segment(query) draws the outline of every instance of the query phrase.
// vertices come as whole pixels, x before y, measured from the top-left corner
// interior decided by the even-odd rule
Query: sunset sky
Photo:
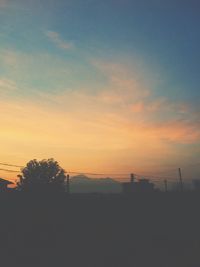
[[[115,173],[170,171],[182,166],[185,177],[200,178],[200,66],[200,30],[200,5],[198,0],[122,0],[0,0],[0,162],[23,165],[31,159],[55,158],[67,170],[73,171]],[[0,171],[0,177],[14,178],[15,174]]]

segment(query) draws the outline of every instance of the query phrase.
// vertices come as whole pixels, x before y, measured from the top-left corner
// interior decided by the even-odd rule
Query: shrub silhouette
[[[17,189],[21,190],[22,191],[56,191],[64,191],[65,185],[65,178],[66,178],[64,170],[59,166],[58,162],[53,159],[50,159],[38,161],[35,159],[30,161],[29,161],[26,166],[26,167],[21,170],[22,174],[23,175],[18,175],[19,179],[18,183],[17,184]]]

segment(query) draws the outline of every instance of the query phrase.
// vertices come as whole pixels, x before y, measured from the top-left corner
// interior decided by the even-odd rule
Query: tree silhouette
[[[18,175],[19,179],[19,182],[17,183],[17,187],[19,190],[26,191],[62,191],[64,190],[65,180],[66,177],[63,169],[59,166],[58,162],[51,158],[51,159],[44,160],[38,161],[36,159],[32,160],[27,163],[26,167],[21,170],[22,174],[23,175]]]

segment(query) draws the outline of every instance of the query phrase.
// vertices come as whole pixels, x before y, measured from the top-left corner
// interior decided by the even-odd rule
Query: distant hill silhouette
[[[111,178],[107,177],[108,178],[91,178],[84,175],[76,175],[78,176],[73,176],[70,180],[70,189],[71,193],[117,193],[121,192],[121,184],[115,180]]]

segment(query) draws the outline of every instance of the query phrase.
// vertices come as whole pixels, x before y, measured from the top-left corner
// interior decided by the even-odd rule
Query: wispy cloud
[[[60,35],[59,33],[52,31],[47,31],[46,34],[47,37],[58,47],[62,49],[67,50],[72,49],[74,46],[72,42],[65,41]]]
[[[17,87],[15,83],[13,81],[9,80],[2,78],[4,79],[0,79],[0,90],[15,90]]]
[[[50,155],[55,157],[59,160],[63,161],[64,167],[77,169],[77,165],[81,168],[86,168],[90,171],[92,167],[97,171],[98,168],[106,169],[108,167],[113,166],[113,170],[119,166],[126,165],[134,166],[143,168],[152,162],[163,163],[167,160],[172,163],[178,160],[182,161],[189,152],[185,153],[179,151],[176,146],[178,144],[188,145],[198,143],[200,138],[199,123],[177,120],[162,123],[150,122],[148,123],[127,118],[121,111],[113,113],[107,110],[98,97],[75,93],[71,92],[57,96],[56,100],[52,95],[55,104],[52,103],[50,94],[40,96],[40,101],[35,101],[19,99],[7,102],[0,100],[0,113],[1,129],[0,137],[2,141],[2,151],[12,152],[15,146],[15,160],[20,158],[20,153],[23,153],[24,161],[34,156],[40,158]],[[5,153],[0,155],[5,158]],[[88,153],[86,158],[85,156],[86,151]]]
[[[148,98],[144,100],[137,101],[130,105],[130,110],[134,113],[141,113],[141,114],[146,112],[150,114],[157,114],[162,113],[163,115],[163,112],[170,114],[172,111],[173,115],[177,114],[185,116],[191,112],[191,108],[189,104],[180,100],[181,101],[171,101],[171,99],[164,97],[156,97],[156,95],[154,100],[149,100]]]
[[[25,94],[29,94],[32,87],[33,92],[39,91],[52,90],[56,91],[65,86],[67,87],[70,79],[75,76],[74,71],[69,62],[57,56],[46,53],[35,52],[33,53],[25,53],[19,50],[15,49],[10,50],[8,49],[0,49],[0,67],[2,75],[6,78],[13,81],[17,82],[18,86]]]
[[[101,161],[102,169],[107,167],[108,163],[113,165],[113,169],[134,164],[139,167],[141,163],[147,165],[153,162],[162,163],[169,162],[173,163],[177,160],[184,160],[186,154],[190,155],[188,151],[180,151],[179,146],[198,146],[200,138],[199,117],[199,110],[195,110],[187,103],[156,95],[150,82],[141,79],[135,71],[126,65],[107,62],[99,63],[91,63],[91,67],[103,77],[104,81],[101,85],[95,84],[85,84],[84,80],[78,80],[75,74],[73,79],[77,79],[75,89],[69,90],[67,82],[62,83],[62,90],[56,90],[60,83],[65,78],[66,73],[61,71],[71,66],[46,55],[29,55],[17,53],[13,51],[4,51],[0,56],[2,62],[6,67],[8,74],[12,74],[13,80],[2,76],[0,80],[0,91],[7,96],[4,92],[10,92],[10,99],[0,99],[0,113],[1,131],[0,135],[5,147],[2,151],[13,151],[11,146],[16,147],[19,152],[15,151],[15,158],[19,158],[21,152],[27,157],[45,157],[50,154],[76,168],[77,164],[84,169],[84,166],[91,170],[91,165],[97,170]],[[30,96],[21,89],[21,81],[29,74],[31,80],[42,78],[46,72],[45,80],[52,76],[54,77],[54,90],[39,91],[36,84]],[[20,87],[21,97],[14,97],[12,92]],[[34,74],[34,69],[41,70],[42,76]],[[55,82],[57,71],[61,76]],[[23,66],[19,73],[19,67],[15,70],[15,66]],[[85,151],[89,151],[88,156],[85,158]],[[25,90],[29,91],[28,84]],[[38,129],[37,125],[41,125]],[[22,144],[26,143],[26,147]]]

